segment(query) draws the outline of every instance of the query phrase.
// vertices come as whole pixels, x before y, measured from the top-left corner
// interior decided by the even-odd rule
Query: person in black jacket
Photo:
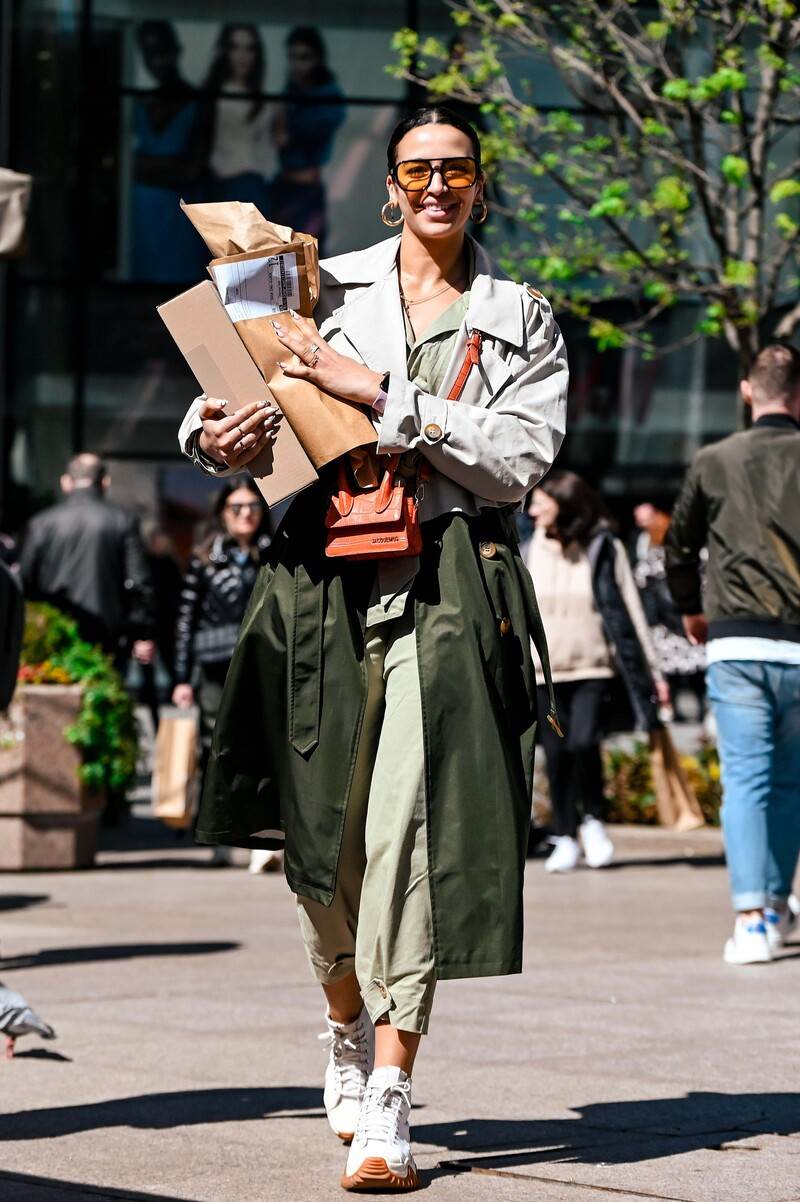
[[[136,516],[105,498],[111,480],[106,466],[97,455],[85,453],[72,458],[59,482],[65,499],[35,516],[28,526],[21,557],[21,569],[26,598],[52,604],[76,619],[81,637],[92,644],[100,644],[121,669],[130,651],[144,664],[153,661],[153,588]]]
[[[183,709],[197,702],[200,712],[202,754],[201,773],[205,772],[223,686],[244,613],[270,540],[261,533],[264,519],[263,502],[250,476],[236,476],[227,482],[216,499],[212,527],[193,553],[184,579],[176,630],[173,703]],[[251,868],[254,872],[280,863],[280,853],[256,852],[251,859]],[[230,862],[229,848],[216,847],[212,863],[222,865]]]
[[[722,821],[736,923],[723,951],[726,963],[745,964],[770,961],[796,923],[800,904],[791,892],[800,848],[800,351],[779,343],[762,347],[741,387],[742,399],[752,407],[753,425],[699,451],[693,459],[673,511],[672,524],[665,541],[668,583],[690,641],[707,646],[707,688],[717,727],[723,787]],[[701,587],[701,551],[709,549],[704,591]]]

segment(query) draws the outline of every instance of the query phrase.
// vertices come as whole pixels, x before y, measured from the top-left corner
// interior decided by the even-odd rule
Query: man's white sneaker
[[[736,965],[745,965],[771,962],[772,957],[765,923],[760,920],[745,920],[737,918],[732,936],[726,941],[723,957],[726,963]]]
[[[601,868],[610,865],[614,857],[614,846],[603,823],[594,817],[585,817],[581,824],[579,832],[586,864],[591,868]]]
[[[410,1147],[409,1117],[411,1106],[411,1079],[398,1067],[383,1067],[373,1071],[368,1082],[356,1131],[340,1185],[347,1190],[411,1190],[419,1187],[419,1178]]]
[[[800,901],[793,893],[787,900],[786,908],[780,911],[772,907],[766,907],[764,911],[764,921],[770,950],[774,953],[782,948],[788,937],[796,927],[800,913]]]
[[[551,841],[553,845],[553,850],[545,863],[545,871],[552,873],[562,873],[572,871],[577,867],[580,857],[580,846],[575,838],[568,836],[554,836]]]
[[[324,1104],[329,1124],[336,1135],[345,1142],[351,1140],[355,1133],[364,1095],[374,1059],[374,1027],[364,1008],[360,1016],[351,1023],[336,1023],[326,1014],[327,1031],[318,1037],[329,1044],[329,1058],[325,1073]]]

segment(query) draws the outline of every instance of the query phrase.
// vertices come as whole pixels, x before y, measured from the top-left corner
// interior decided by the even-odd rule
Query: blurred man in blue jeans
[[[668,582],[691,642],[708,644],[707,690],[717,724],[723,787],[722,820],[736,923],[723,955],[728,964],[768,963],[796,923],[799,905],[791,890],[800,850],[800,351],[777,342],[761,349],[741,387],[742,398],[752,407],[753,426],[699,451],[691,464],[675,507],[666,545]],[[705,591],[701,598],[700,552],[709,549]]]

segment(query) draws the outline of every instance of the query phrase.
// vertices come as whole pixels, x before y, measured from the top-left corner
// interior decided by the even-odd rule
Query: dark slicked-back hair
[[[601,527],[615,529],[615,524],[602,498],[583,478],[573,472],[565,470],[553,470],[537,486],[559,504],[559,514],[551,533],[564,547],[575,541],[585,546]]]
[[[66,466],[65,473],[76,487],[93,487],[99,489],[104,479],[108,474],[108,468],[104,461],[98,456],[92,453],[81,453],[73,457]]]
[[[800,387],[800,352],[794,347],[784,343],[772,343],[762,348],[756,356],[747,376],[753,391],[753,398],[756,404],[789,402]]]
[[[391,174],[396,164],[396,154],[398,145],[404,136],[413,129],[432,124],[442,124],[451,126],[463,133],[469,138],[478,169],[481,169],[481,149],[478,134],[474,127],[465,119],[445,106],[433,105],[420,108],[401,120],[395,127],[391,135],[387,148],[388,169]]]

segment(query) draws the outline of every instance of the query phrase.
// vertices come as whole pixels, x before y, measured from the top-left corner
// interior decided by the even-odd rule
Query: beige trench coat
[[[372,414],[382,453],[419,449],[437,471],[425,490],[420,516],[424,522],[451,511],[474,515],[484,508],[519,503],[550,467],[564,438],[568,373],[565,345],[548,302],[534,288],[511,281],[479,244],[471,240],[476,268],[468,308],[441,391],[447,395],[464,359],[469,333],[478,329],[483,335],[479,368],[471,373],[458,403],[426,393],[407,379],[405,333],[396,267],[400,238],[395,236],[366,249],[321,261],[321,295],[314,315],[323,336],[337,350],[382,373],[391,372],[388,399],[383,416]],[[202,466],[195,452],[196,433],[200,430],[199,397],[190,408],[178,433],[181,449]]]

